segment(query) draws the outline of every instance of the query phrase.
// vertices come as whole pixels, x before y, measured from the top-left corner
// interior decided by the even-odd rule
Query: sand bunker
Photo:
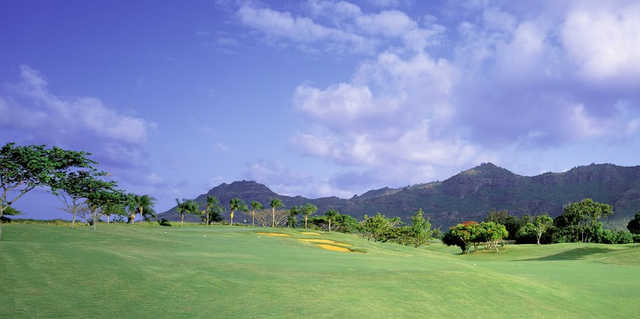
[[[313,232],[301,232],[301,234],[310,235],[320,235],[319,233]]]
[[[326,239],[298,239],[301,241],[305,242],[309,242],[319,244],[325,244],[336,245],[340,246],[351,247],[352,245],[344,243]]]
[[[323,249],[332,251],[343,252],[351,252],[351,250],[347,248],[343,247],[336,246],[327,244],[317,244],[315,245]]]
[[[290,237],[290,235],[282,233],[272,233],[262,232],[258,232],[255,234],[261,235],[273,237]]]

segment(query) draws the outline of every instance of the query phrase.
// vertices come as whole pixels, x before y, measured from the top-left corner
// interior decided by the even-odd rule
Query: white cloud
[[[20,66],[21,81],[15,85],[10,85],[4,97],[0,96],[0,125],[4,130],[3,138],[20,142],[52,144],[90,151],[102,161],[118,166],[139,165],[145,156],[144,147],[150,130],[156,125],[141,118],[123,114],[107,106],[99,99],[91,97],[62,98],[50,92],[45,78],[37,71],[27,66]]]
[[[312,19],[305,17],[296,17],[288,12],[282,12],[266,8],[255,8],[249,5],[244,5],[238,9],[237,14],[243,24],[259,30],[270,36],[279,37],[301,43],[324,42],[330,42],[334,44],[330,49],[340,51],[352,51],[364,53],[371,52],[374,46],[373,42],[359,35],[343,31],[339,29],[328,27],[315,23]]]
[[[566,18],[561,30],[562,43],[567,52],[584,76],[597,80],[604,80],[621,77],[628,77],[640,84],[640,4],[632,1],[629,5],[615,6],[611,3],[603,2],[595,5],[591,3],[582,5],[571,9]]]
[[[100,99],[89,97],[82,97],[71,99],[63,99],[50,93],[48,89],[48,82],[36,70],[24,65],[20,67],[22,82],[17,87],[19,93],[30,98],[30,106],[16,106],[16,112],[31,113],[13,117],[14,121],[23,122],[27,125],[55,125],[59,132],[67,132],[73,130],[85,130],[103,138],[130,144],[141,144],[146,142],[148,130],[155,125],[142,119],[121,114],[103,104]]]
[[[328,178],[320,178],[294,171],[286,167],[283,163],[275,161],[259,161],[248,164],[244,174],[245,178],[264,184],[273,191],[279,194],[291,196],[303,195],[313,198],[319,197],[336,196],[344,198],[348,198],[354,195],[354,192],[336,187]]]

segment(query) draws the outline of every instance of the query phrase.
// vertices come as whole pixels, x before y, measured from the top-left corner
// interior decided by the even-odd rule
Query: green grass
[[[592,245],[560,244],[539,247],[535,245],[508,246],[501,254],[481,251],[467,256],[458,255],[457,249],[436,243],[418,249],[391,244],[369,242],[353,235],[335,233],[312,236],[285,229],[279,230],[293,237],[285,238],[258,236],[256,232],[271,229],[223,226],[154,227],[147,225],[98,225],[97,232],[89,232],[85,227],[73,229],[63,225],[12,224],[3,226],[5,240],[0,243],[0,318],[35,318],[58,317],[95,318],[440,318],[620,318],[637,316],[640,311],[640,248],[633,245]],[[314,237],[350,243],[359,253],[345,253],[328,251],[294,239]]]

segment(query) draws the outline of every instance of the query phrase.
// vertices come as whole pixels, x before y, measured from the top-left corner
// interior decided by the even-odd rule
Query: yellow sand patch
[[[301,234],[310,235],[320,235],[319,233],[313,232],[301,232]]]
[[[273,237],[290,237],[290,235],[282,233],[270,233],[262,232],[258,232],[255,234],[261,235]]]
[[[347,248],[332,245],[324,244],[317,244],[315,245],[323,249],[332,251],[343,252],[351,252],[351,250]]]
[[[352,245],[335,241],[326,239],[298,239],[301,241],[305,242],[309,242],[319,244],[327,244],[343,246],[349,247],[352,246]]]

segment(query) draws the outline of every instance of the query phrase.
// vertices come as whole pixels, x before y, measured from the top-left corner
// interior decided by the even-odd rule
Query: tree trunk
[[[232,227],[233,223],[234,211],[231,211],[230,214],[230,224]]]
[[[143,213],[143,207],[139,207],[139,212],[141,216],[141,221],[144,220]]]
[[[110,224],[110,215],[107,215],[107,224]]]
[[[307,223],[308,217],[309,216],[305,215],[305,230],[307,230]]]
[[[253,210],[252,213],[252,227],[255,227],[255,222],[254,224],[255,218],[255,210]]]
[[[130,214],[131,224],[135,224],[135,218],[136,214],[134,213],[135,214],[131,215]]]
[[[184,220],[184,214],[181,214],[181,228],[183,226]]]
[[[275,227],[275,209],[276,208],[272,207],[272,227]]]
[[[540,233],[537,237],[537,245],[542,245],[540,243],[541,235]]]
[[[331,232],[331,221],[329,218],[328,223],[328,231]]]
[[[92,222],[93,220],[92,226],[92,230],[94,231],[96,230],[97,218],[97,212],[95,209],[92,213]]]
[[[2,218],[5,208],[5,206],[3,204],[5,198],[1,198],[3,199],[0,199],[0,242],[2,239]]]

